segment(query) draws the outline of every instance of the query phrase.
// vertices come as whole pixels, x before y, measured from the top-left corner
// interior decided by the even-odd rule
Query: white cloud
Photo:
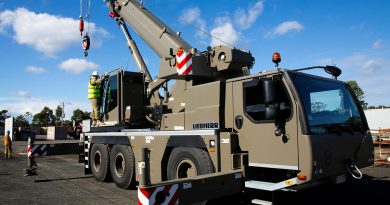
[[[240,33],[236,30],[228,17],[218,17],[215,21],[216,26],[210,32],[212,36],[216,37],[217,38],[212,38],[210,45],[213,46],[219,45],[226,44],[234,45],[238,40],[240,35]]]
[[[378,49],[383,47],[382,42],[383,41],[379,39],[375,41],[372,45],[372,49]]]
[[[96,63],[82,59],[76,59],[72,58],[64,61],[59,64],[58,67],[62,70],[66,70],[64,71],[70,72],[74,74],[78,74],[83,72],[87,70],[91,70],[98,69],[99,67]]]
[[[11,25],[12,25],[12,23],[14,19],[14,13],[12,11],[6,10],[7,11],[0,12],[0,33],[4,34],[6,32],[6,28]]]
[[[368,56],[364,54],[358,53],[353,53],[353,54],[343,59],[339,60],[341,69],[342,68],[354,70],[358,69],[361,73],[365,74],[369,74],[377,72],[379,70],[387,65],[390,65],[390,63],[385,61],[384,59],[375,57]]]
[[[379,70],[383,67],[383,64],[380,59],[370,59],[364,63],[360,68],[361,71],[365,73],[373,73]]]
[[[32,96],[26,91],[18,91],[16,92],[12,92],[11,95],[17,97],[22,98],[26,98],[24,99],[29,98]]]
[[[273,29],[273,31],[267,33],[266,36],[267,37],[269,37],[280,36],[292,31],[294,31],[298,32],[304,29],[304,26],[300,23],[297,21],[287,21],[280,24]]]
[[[199,30],[197,31],[197,35],[202,38],[208,37],[207,36],[205,32],[206,32],[207,23],[206,22],[201,16],[201,10],[198,8],[200,7],[192,7],[194,8],[189,8],[183,11],[180,18],[180,21],[189,24],[194,24]]]
[[[7,28],[11,27],[14,34],[12,34],[14,39],[17,43],[30,46],[49,57],[53,57],[61,51],[62,51],[69,47],[70,45],[81,44],[81,39],[80,34],[77,29],[78,20],[70,18],[52,15],[45,13],[36,13],[24,8],[19,8],[14,11],[6,10],[0,13],[0,33],[6,33]],[[96,26],[94,23],[90,23],[91,41],[95,43],[90,46],[97,46],[101,45],[102,39],[108,37],[109,33],[105,30]]]
[[[27,72],[29,72],[35,74],[39,74],[47,71],[46,70],[46,69],[42,67],[30,66],[29,66],[24,70]]]
[[[199,8],[200,7],[192,7],[194,8],[189,8],[183,11],[181,16],[180,19],[180,20],[188,23],[192,23],[193,22],[200,17],[201,12]]]
[[[262,0],[258,0],[255,5],[250,5],[247,11],[244,11],[244,10],[240,8],[236,11],[235,16],[235,23],[242,29],[247,29],[252,26],[252,25],[256,20],[258,16],[262,13],[264,8],[264,4]]]

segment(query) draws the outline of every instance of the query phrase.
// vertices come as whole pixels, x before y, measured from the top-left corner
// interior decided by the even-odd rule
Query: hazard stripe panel
[[[147,189],[139,188],[138,191],[138,205],[152,205],[157,204],[156,201],[156,197],[158,193],[160,195],[163,194],[165,195],[165,200],[160,204],[169,205],[175,205],[179,203],[178,198],[179,198],[179,194],[178,189],[179,188],[178,184],[174,184],[172,185],[168,185],[151,188],[145,188]]]
[[[183,51],[179,51],[176,56],[177,65],[177,72],[179,75],[183,75],[192,74],[192,54],[189,52]]]

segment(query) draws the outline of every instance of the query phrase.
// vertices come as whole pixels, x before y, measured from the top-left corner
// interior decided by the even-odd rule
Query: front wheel
[[[192,177],[205,174],[214,173],[214,167],[209,155],[206,151],[198,148],[192,148],[178,147],[173,149],[168,160],[167,169],[167,176],[168,180],[179,179],[183,178]],[[206,204],[207,201],[203,201],[195,204],[200,205]]]

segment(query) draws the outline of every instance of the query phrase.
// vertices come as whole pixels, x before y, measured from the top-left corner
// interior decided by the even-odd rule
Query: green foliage
[[[0,113],[0,126],[4,126],[5,122],[5,119],[11,116],[8,114],[7,115],[8,111],[9,110],[1,110]]]
[[[29,125],[29,123],[25,116],[26,115],[20,115],[16,117],[15,118],[14,123],[14,127],[28,127]]]
[[[71,121],[69,120],[64,120],[63,125],[65,127],[72,127],[73,125]]]
[[[364,109],[367,109],[368,103],[367,104],[364,100],[365,96],[364,95],[364,91],[363,91],[355,80],[350,80],[352,81],[346,81],[346,82],[351,88],[358,99],[361,105]]]
[[[60,126],[61,124],[61,122],[63,110],[61,106],[57,106],[56,110],[55,111],[55,124],[56,126]]]
[[[71,121],[80,122],[83,120],[88,119],[90,119],[90,113],[86,111],[83,111],[79,109],[77,109],[73,111],[73,116],[71,117]]]
[[[44,127],[47,126],[54,126],[55,124],[55,120],[56,118],[53,113],[53,112],[54,111],[47,107],[44,107],[42,111],[38,113],[33,116],[32,124],[36,126]]]

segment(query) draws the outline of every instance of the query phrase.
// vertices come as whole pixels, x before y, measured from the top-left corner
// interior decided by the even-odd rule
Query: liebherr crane
[[[175,203],[179,198],[180,204],[187,204],[250,190],[251,196],[249,202],[254,203],[262,202],[255,193],[259,191],[298,190],[304,187],[329,181],[340,183],[349,178],[362,178],[359,168],[371,166],[374,160],[373,143],[363,111],[351,89],[344,82],[336,80],[342,71],[335,66],[317,66],[294,70],[279,68],[280,56],[277,52],[272,57],[277,69],[257,74],[248,74],[254,63],[253,55],[248,51],[221,45],[200,51],[189,44],[138,1],[132,0],[109,0],[107,3],[111,17],[115,19],[125,35],[128,46],[140,72],[132,72],[119,69],[109,72],[103,85],[102,108],[106,125],[94,127],[84,126],[85,164],[86,173],[91,172],[98,181],[103,181],[110,177],[119,188],[127,188],[134,183],[139,183],[139,203]],[[159,76],[153,80],[127,27],[128,26],[156,52],[160,59]],[[305,74],[303,70],[319,68],[332,75],[334,79]],[[169,91],[166,83],[171,80],[176,82]]]

